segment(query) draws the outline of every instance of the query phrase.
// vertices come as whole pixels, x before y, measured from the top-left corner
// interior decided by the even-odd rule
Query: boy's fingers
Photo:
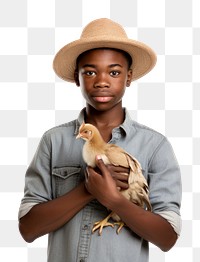
[[[101,170],[103,176],[104,175],[106,175],[104,174],[108,172],[108,170],[106,166],[103,161],[103,160],[100,155],[97,155],[96,158],[96,163],[99,169]]]
[[[108,166],[107,164],[108,169],[114,172],[118,173],[122,173],[123,175],[123,173],[127,175],[128,174],[129,174],[130,169],[125,167],[119,166],[117,166],[109,164]]]
[[[89,176],[88,172],[88,168],[86,168],[85,172],[85,176],[86,182],[88,180],[88,176]]]

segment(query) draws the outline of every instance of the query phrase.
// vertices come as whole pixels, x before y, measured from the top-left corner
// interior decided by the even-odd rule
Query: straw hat
[[[84,52],[92,49],[105,47],[108,48],[113,48],[123,50],[130,54],[133,62],[131,67],[133,72],[132,76],[132,81],[137,79],[143,76],[149,72],[154,66],[156,62],[156,56],[152,49],[143,43],[128,38],[125,31],[122,26],[115,22],[109,19],[105,18],[101,18],[93,21],[88,24],[83,30],[80,39],[72,42],[66,45],[61,49],[59,50],[54,59],[53,63],[53,67],[57,75],[65,81],[74,82],[74,73],[76,66],[76,60],[79,55]]]

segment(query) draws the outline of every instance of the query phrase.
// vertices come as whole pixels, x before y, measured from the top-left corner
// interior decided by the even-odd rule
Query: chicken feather
[[[81,138],[86,141],[83,147],[83,158],[87,165],[96,168],[96,156],[100,155],[103,161],[106,165],[111,164],[116,166],[120,166],[124,167],[129,168],[128,181],[129,188],[125,190],[120,191],[123,196],[135,204],[144,208],[147,208],[150,212],[152,209],[149,199],[148,185],[146,180],[142,173],[141,166],[137,159],[132,156],[120,147],[114,144],[107,144],[103,139],[100,133],[96,127],[90,124],[82,123],[79,129],[79,133],[76,138]],[[93,228],[93,232],[98,229],[100,235],[104,226],[114,226],[107,221],[111,218],[119,224],[118,233],[124,225],[119,216],[116,213],[112,212],[107,218],[102,221],[96,222]]]

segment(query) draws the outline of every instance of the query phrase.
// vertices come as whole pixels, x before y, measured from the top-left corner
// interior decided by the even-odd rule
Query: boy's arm
[[[32,242],[37,238],[41,236],[56,230],[62,226],[66,223],[89,202],[95,198],[87,191],[83,181],[81,184],[66,194],[55,199],[49,201],[34,205],[27,214],[22,217],[19,221],[19,227],[22,237],[28,242]],[[127,189],[128,185],[127,182],[127,176],[123,174],[129,172],[126,168],[111,166],[111,165],[107,167],[112,176],[115,181],[117,187],[120,188]]]
[[[118,195],[120,196],[109,203],[111,209],[117,213],[125,224],[135,233],[146,240],[158,246],[161,250],[166,251],[170,250],[174,245],[177,239],[177,235],[172,227],[169,222],[159,215],[146,210],[132,203],[126,199],[122,195]]]
[[[134,232],[139,236],[152,243],[156,245],[164,251],[168,251],[175,243],[177,239],[177,235],[172,227],[169,222],[159,215],[153,213],[145,210],[129,201],[123,196],[120,193],[116,188],[115,182],[112,178],[108,169],[105,165],[102,160],[97,160],[98,166],[101,171],[101,176],[97,173],[91,168],[88,167],[86,182],[86,187],[91,194],[103,205],[109,209],[117,213],[125,224]]]
[[[19,229],[21,234],[25,240],[25,241],[30,242],[34,241],[37,238],[48,233],[56,230],[62,226],[67,222],[79,211],[88,203],[93,199],[92,195],[88,193],[85,188],[84,183],[82,183],[74,189],[68,193],[62,196],[50,201],[35,205],[27,214],[20,219],[19,224]]]

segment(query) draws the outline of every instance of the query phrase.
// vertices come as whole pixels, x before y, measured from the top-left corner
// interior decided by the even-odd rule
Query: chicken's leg
[[[95,223],[94,224],[92,231],[93,234],[97,229],[99,229],[99,233],[97,234],[101,235],[102,233],[103,228],[107,226],[115,227],[113,226],[115,225],[109,222],[108,221],[112,215],[113,213],[112,211],[106,218]]]
[[[117,233],[118,235],[123,227],[124,225],[125,227],[125,223],[122,221],[118,221],[120,222],[115,222],[114,225],[118,225],[119,226],[117,230]]]

